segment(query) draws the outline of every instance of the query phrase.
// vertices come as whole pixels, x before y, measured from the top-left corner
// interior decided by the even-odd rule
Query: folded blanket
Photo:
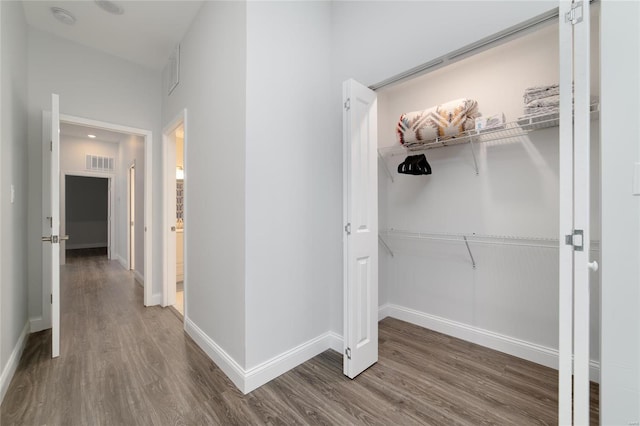
[[[559,111],[559,107],[557,106],[550,106],[548,107],[525,107],[524,110],[524,114],[527,115],[538,115],[543,114],[558,113]]]
[[[396,130],[399,143],[408,146],[416,144],[424,143],[438,139],[445,139],[454,137],[467,130],[473,129],[475,125],[475,118],[480,116],[476,101],[468,99],[458,99],[426,110],[407,113],[401,115]]]
[[[542,86],[537,86],[531,87],[526,89],[524,95],[524,103],[527,104],[532,101],[538,99],[545,98],[551,96],[559,95],[559,84],[552,84],[554,85]]]
[[[550,96],[533,100],[526,104],[526,108],[543,107],[559,107],[560,101],[559,95]]]

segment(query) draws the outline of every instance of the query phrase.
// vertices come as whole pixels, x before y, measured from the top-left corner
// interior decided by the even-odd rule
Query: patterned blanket
[[[439,139],[446,139],[455,137],[466,130],[473,129],[475,124],[475,118],[480,116],[476,101],[468,99],[458,99],[426,110],[413,112],[402,114],[397,125],[396,132],[399,143],[409,147],[413,145],[425,143]]]

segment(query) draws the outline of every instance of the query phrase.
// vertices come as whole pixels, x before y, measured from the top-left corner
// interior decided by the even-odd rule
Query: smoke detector
[[[116,3],[109,0],[95,0],[95,2],[100,8],[109,13],[116,15],[122,15],[124,12],[124,8]]]
[[[73,25],[76,21],[76,20],[75,16],[68,11],[64,9],[57,7],[53,7],[52,6],[51,11],[54,17],[61,22],[68,25]]]

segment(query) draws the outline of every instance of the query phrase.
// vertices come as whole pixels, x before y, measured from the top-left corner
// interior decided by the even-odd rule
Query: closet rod
[[[549,11],[516,25],[482,39],[426,63],[413,68],[372,85],[368,87],[374,91],[401,81],[424,73],[428,70],[439,68],[453,62],[465,55],[486,48],[496,45],[500,42],[543,23],[557,18],[559,14],[559,10],[557,7]]]
[[[490,235],[468,234],[438,233],[426,233],[392,229],[383,232],[384,236],[401,238],[459,242],[498,245],[550,248],[558,248],[558,240],[551,238]]]

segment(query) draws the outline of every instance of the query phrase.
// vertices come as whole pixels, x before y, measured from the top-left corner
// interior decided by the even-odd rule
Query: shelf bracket
[[[476,157],[474,145],[473,140],[473,136],[470,136],[469,139],[470,148],[471,150],[475,168],[476,175],[479,175],[479,171]]]
[[[395,257],[393,252],[386,242],[384,240],[380,234],[378,234],[378,239],[380,243],[386,250],[390,255],[392,258]]]
[[[386,173],[390,179],[393,184],[394,180],[392,173],[390,171],[384,158],[378,150],[377,154],[380,161],[381,162]]]
[[[472,253],[469,246],[468,241],[466,236],[463,236],[463,238],[471,260],[473,269],[477,268],[476,267],[476,263]]]

